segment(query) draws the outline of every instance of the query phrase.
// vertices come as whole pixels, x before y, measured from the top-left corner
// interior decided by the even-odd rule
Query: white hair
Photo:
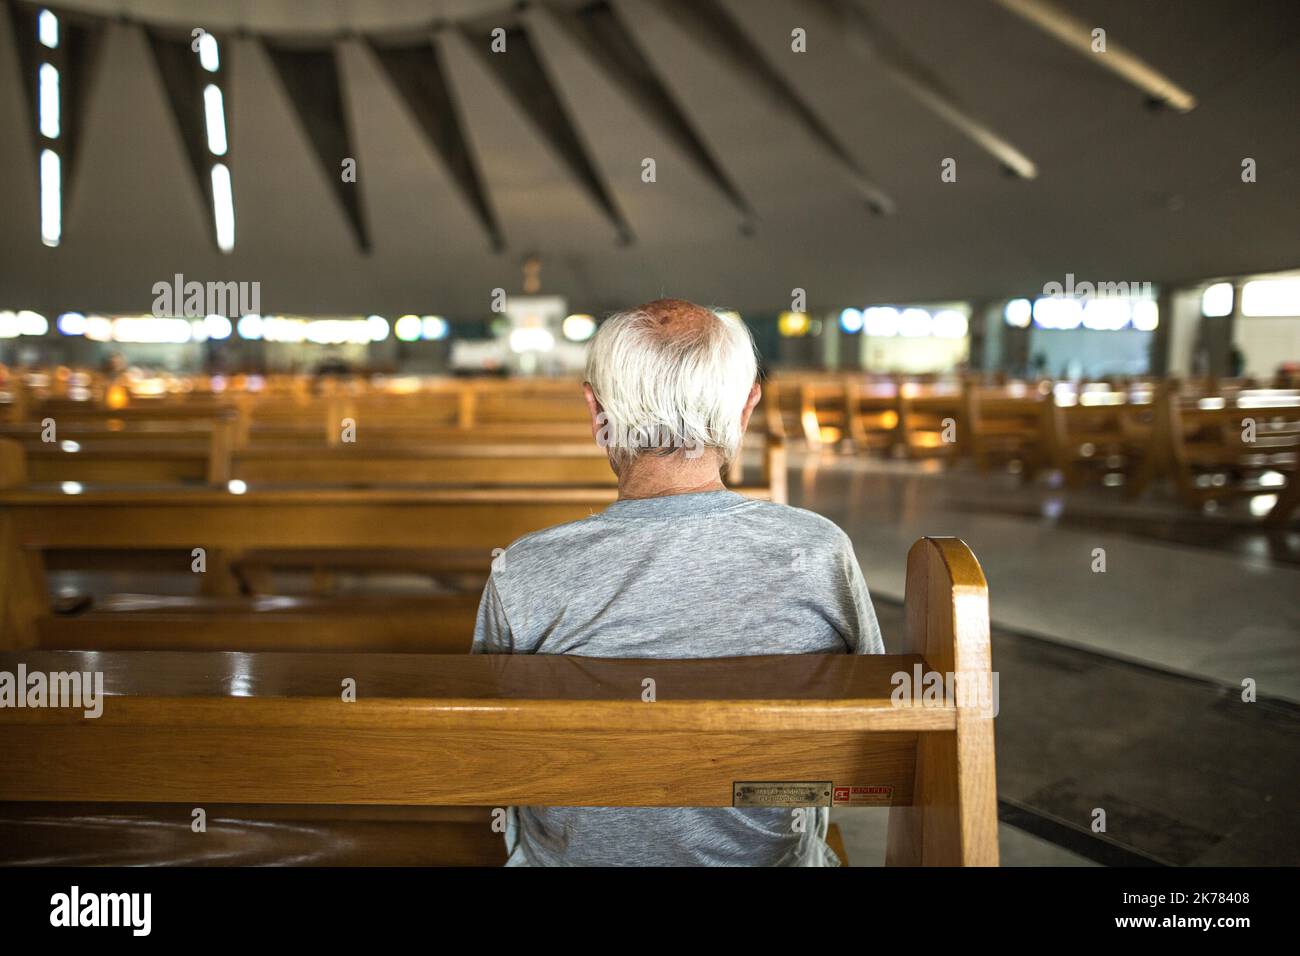
[[[698,457],[706,447],[719,450],[725,465],[738,453],[743,435],[741,416],[758,371],[754,343],[746,324],[735,314],[709,313],[712,318],[697,325],[665,331],[658,316],[638,308],[613,315],[601,325],[592,342],[587,359],[586,378],[605,416],[601,438],[616,470],[650,449],[665,454],[684,447],[687,457]]]

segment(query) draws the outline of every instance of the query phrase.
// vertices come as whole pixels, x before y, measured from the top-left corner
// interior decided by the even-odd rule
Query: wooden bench
[[[122,803],[127,814],[158,821],[168,835],[154,849],[189,862],[248,861],[247,852],[212,859],[208,834],[185,833],[195,806],[223,819],[223,805],[412,807],[533,805],[725,807],[773,790],[737,785],[776,782],[795,788],[794,806],[833,802],[858,789],[862,801],[891,806],[887,865],[996,865],[998,858],[993,723],[986,711],[954,701],[894,700],[895,675],[923,671],[990,677],[987,589],[971,551],[955,539],[921,539],[908,555],[906,633],[899,656],[806,655],[677,661],[596,659],[566,656],[81,653],[59,652],[0,653],[0,671],[101,671],[107,696],[97,720],[71,708],[0,709],[3,819],[0,856],[50,841],[41,862],[56,862],[59,845],[96,862],[119,862],[96,844],[125,837],[96,831],[96,821]],[[43,837],[33,804],[99,804],[74,841]],[[135,862],[166,862],[133,844],[120,850]],[[342,702],[339,688],[348,677],[356,682],[357,701]],[[657,701],[641,701],[643,679],[656,680]],[[249,827],[267,847],[277,839],[274,828]],[[252,807],[241,819],[267,820],[267,811]],[[292,847],[283,862],[304,861]],[[75,833],[79,816],[62,816]],[[238,843],[237,827],[221,838]]]
[[[965,399],[961,388],[955,384],[943,383],[930,384],[904,383],[899,386],[899,434],[898,445],[906,457],[917,459],[948,458],[950,462],[957,458],[963,438],[961,428],[952,428],[953,440],[944,440],[949,423],[956,425],[965,414]]]
[[[546,440],[544,436],[520,434],[488,435],[460,430],[416,436],[366,434],[364,442],[331,444],[303,439],[234,448],[234,434],[216,427],[202,435],[160,438],[137,432],[128,439],[84,436],[50,443],[25,439],[22,443],[27,456],[27,479],[33,483],[77,482],[106,485],[224,484],[234,478],[261,485],[535,485],[614,484],[605,453],[587,435],[585,440]]]
[[[401,485],[490,487],[499,486],[602,486],[618,484],[605,452],[588,438],[585,443],[451,444],[412,447],[368,441],[363,444],[243,449],[232,454],[229,466],[229,478],[244,480],[250,486],[296,485],[301,486],[351,485],[362,486]]]
[[[988,472],[996,464],[1020,462],[1022,476],[1028,480],[1052,462],[1049,414],[1052,410],[1049,402],[1038,388],[1018,382],[1015,386],[980,386],[971,384],[966,387],[964,422],[959,426],[958,443],[961,450],[981,472]]]
[[[42,552],[57,548],[84,552],[173,549],[187,557],[192,548],[206,549],[209,575],[218,575],[239,552],[283,548],[384,552],[394,550],[478,550],[486,570],[493,548],[503,548],[525,533],[591,515],[614,501],[616,490],[608,489],[337,491],[269,491],[239,495],[207,490],[89,492],[77,495],[13,489],[0,494],[0,609],[5,614],[0,639],[9,646],[33,646],[39,620],[50,613]]]
[[[824,376],[815,377],[790,375],[764,382],[763,415],[768,432],[783,435],[800,435],[807,450],[818,450],[824,445],[822,427],[842,430],[843,424],[841,418],[844,408],[843,386],[837,378]],[[828,431],[827,437],[833,437],[833,433]]]
[[[205,804],[206,832],[200,835],[191,831],[193,805],[176,804],[0,802],[0,866],[81,866],[216,865],[229,866],[500,866],[507,859],[501,834],[493,832],[489,807]]]
[[[852,376],[845,385],[846,416],[848,436],[855,450],[863,452],[878,452],[888,457],[901,448],[899,398],[897,384],[890,382],[868,382]]]
[[[88,489],[76,494],[25,488],[23,452],[11,442],[0,445],[0,520],[0,647],[34,647],[51,612],[43,553],[57,549],[72,554],[173,550],[183,557],[177,568],[189,569],[192,548],[206,550],[208,593],[228,596],[238,593],[230,569],[243,555],[260,553],[263,563],[275,564],[276,555],[335,554],[336,562],[320,561],[319,567],[361,568],[396,551],[458,555],[469,551],[478,554],[477,568],[486,573],[493,553],[526,533],[588,516],[607,507],[616,497],[615,487],[473,489],[267,490],[240,494],[208,489],[101,491]],[[784,463],[777,448],[771,461],[772,485],[736,488],[751,497],[768,498],[784,494]]]
[[[589,433],[587,413],[578,380],[436,379],[422,380],[411,390],[398,384],[374,385],[359,380],[343,382],[298,375],[259,391],[196,391],[198,378],[189,381],[191,391],[153,396],[132,395],[130,384],[107,385],[101,382],[81,401],[62,396],[34,397],[20,388],[22,400],[10,405],[8,428],[53,419],[61,431],[96,424],[114,429],[133,428],[143,422],[177,424],[231,416],[237,421],[235,444],[293,441],[339,442],[343,420],[349,419],[383,440],[421,439],[432,429],[523,435],[537,438],[581,439]]]
[[[252,486],[374,487],[378,486],[471,487],[606,486],[618,483],[604,452],[589,434],[565,440],[527,432],[456,429],[409,434],[363,432],[360,441],[331,443],[301,438],[271,444],[237,443],[235,422],[210,422],[207,431],[154,436],[145,431],[133,431],[129,440],[103,432],[47,444],[34,434],[24,434],[20,441],[25,453],[25,480],[37,485],[70,481],[98,485],[224,484],[236,478]],[[771,486],[784,479],[784,446],[780,436],[766,435],[762,453],[762,482]],[[743,473],[739,457],[730,475],[733,484],[741,484]]]
[[[1233,497],[1276,494],[1279,498],[1267,518],[1269,523],[1283,525],[1295,508],[1299,494],[1295,487],[1300,476],[1300,392],[1289,390],[1241,390],[1232,395],[1189,398],[1170,392],[1157,403],[1150,453],[1137,490],[1141,490],[1161,477],[1170,480],[1182,504],[1197,509],[1209,502]],[[1244,440],[1246,420],[1254,421],[1254,443]],[[1281,484],[1260,481],[1268,471],[1282,476]]]
[[[1121,391],[1094,391],[1057,395],[1050,407],[1046,440],[1050,446],[1053,463],[1070,487],[1080,487],[1099,477],[1105,482],[1105,475],[1120,474],[1126,483],[1140,478],[1143,461],[1150,450],[1155,405],[1149,393],[1134,395]]]
[[[479,593],[417,597],[350,595],[345,598],[256,597],[204,598],[117,594],[81,612],[43,615],[36,622],[38,647],[51,650],[282,651],[399,653],[468,653],[480,598]]]
[[[1286,483],[1269,513],[1266,520],[1268,525],[1278,528],[1283,528],[1287,526],[1294,515],[1300,512],[1300,471],[1292,471],[1288,478]]]

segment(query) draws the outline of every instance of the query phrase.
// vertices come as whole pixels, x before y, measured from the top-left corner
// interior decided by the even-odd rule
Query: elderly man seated
[[[744,323],[682,300],[668,298],[613,316],[603,324],[591,343],[584,391],[596,440],[606,447],[619,485],[619,499],[600,514],[522,537],[499,556],[481,599],[473,648],[475,653],[568,654],[610,658],[686,658],[784,654],[883,653],[883,639],[849,538],[829,520],[805,510],[749,499],[725,489],[719,475],[741,448],[742,437],[760,395],[753,341]],[[825,840],[828,821],[825,808],[791,809],[517,807],[507,813],[508,865],[838,865]]]

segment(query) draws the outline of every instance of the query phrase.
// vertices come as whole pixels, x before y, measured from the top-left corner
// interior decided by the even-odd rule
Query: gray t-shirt
[[[812,512],[748,498],[727,490],[617,501],[602,513],[521,537],[496,559],[478,613],[472,653],[546,653],[608,658],[697,658],[783,654],[884,653],[880,629],[849,539],[834,523]],[[791,809],[518,807],[507,813],[508,865],[837,865],[825,843],[827,811],[806,810],[802,830],[796,833]]]

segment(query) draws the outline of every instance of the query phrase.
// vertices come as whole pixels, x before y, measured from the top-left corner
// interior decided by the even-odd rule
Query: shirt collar
[[[728,509],[749,501],[746,497],[729,490],[712,491],[669,495],[650,498],[628,499],[619,499],[603,511],[600,516],[623,519],[670,518],[708,514]]]

